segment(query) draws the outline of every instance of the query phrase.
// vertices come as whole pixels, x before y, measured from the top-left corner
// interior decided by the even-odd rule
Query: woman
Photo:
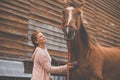
[[[47,50],[46,45],[46,41],[47,41],[45,36],[39,31],[36,31],[32,34],[31,39],[33,44],[35,48],[35,49],[33,53],[32,58],[34,64],[33,67],[33,71],[31,80],[50,80],[50,73],[60,73],[66,70],[67,70],[67,65],[59,66],[52,66],[51,63],[51,58]],[[69,68],[73,68],[73,64],[74,66],[76,63],[76,62],[72,63],[74,64],[70,63],[68,65]]]

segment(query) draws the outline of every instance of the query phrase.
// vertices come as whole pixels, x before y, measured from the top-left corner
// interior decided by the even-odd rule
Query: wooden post
[[[68,63],[70,63],[71,54],[70,53],[70,41],[67,41],[68,53]],[[69,80],[69,78],[70,74],[68,64],[67,66],[67,80]]]

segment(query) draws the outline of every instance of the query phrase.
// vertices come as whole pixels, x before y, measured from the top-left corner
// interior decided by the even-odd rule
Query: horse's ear
[[[64,2],[65,4],[69,2],[73,1],[75,0],[64,0]]]
[[[64,0],[64,5],[66,5],[71,2],[75,0]]]
[[[78,5],[79,8],[83,7],[85,3],[86,5],[86,2],[85,1],[81,1]]]
[[[68,0],[63,0],[64,2],[64,8],[65,8],[68,2]]]
[[[83,8],[78,9],[80,10],[81,14],[81,19],[84,24],[88,24],[87,20],[84,18],[84,13]]]
[[[87,2],[83,1],[80,3],[80,7],[84,6],[84,4],[87,4],[85,3]]]

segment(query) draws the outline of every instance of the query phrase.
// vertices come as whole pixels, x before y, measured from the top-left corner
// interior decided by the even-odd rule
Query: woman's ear
[[[38,41],[35,41],[36,44],[38,44]]]

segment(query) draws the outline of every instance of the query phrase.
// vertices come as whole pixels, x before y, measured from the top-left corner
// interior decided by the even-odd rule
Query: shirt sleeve
[[[44,69],[45,70],[48,72],[53,73],[60,73],[66,70],[67,70],[67,65],[59,66],[52,66],[50,60],[49,62],[48,57],[44,56],[46,55],[40,52],[37,54],[40,54],[36,57],[39,57],[38,60],[40,64]]]

